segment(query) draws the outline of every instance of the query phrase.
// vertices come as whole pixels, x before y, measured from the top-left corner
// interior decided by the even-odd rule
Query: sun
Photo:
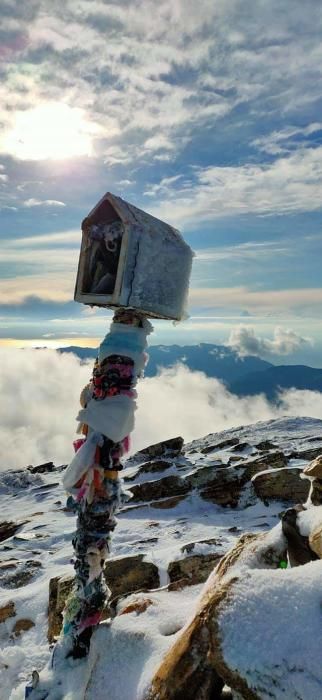
[[[86,120],[84,110],[76,107],[71,107],[64,103],[54,102],[46,102],[26,111],[17,113],[12,127],[0,140],[1,151],[23,160],[63,160],[79,156],[92,155],[93,149],[93,138],[99,131],[98,127]]]

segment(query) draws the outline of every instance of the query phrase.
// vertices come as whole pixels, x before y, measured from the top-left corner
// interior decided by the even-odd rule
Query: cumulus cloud
[[[72,455],[72,441],[76,427],[75,417],[79,408],[79,393],[91,374],[91,365],[81,365],[76,357],[67,354],[62,355],[50,350],[11,350],[2,349],[0,355],[0,387],[2,399],[0,410],[0,469],[23,467],[31,463],[36,464],[52,459],[57,463],[67,463]],[[180,434],[188,441],[219,430],[287,415],[310,415],[322,419],[322,395],[307,391],[290,391],[283,394],[281,407],[272,406],[263,396],[239,398],[231,394],[218,380],[207,378],[202,372],[192,372],[182,365],[162,372],[159,376],[142,380],[137,388],[139,396],[135,430],[133,436],[133,451],[141,448],[149,443]]]
[[[268,357],[276,355],[290,355],[305,346],[313,344],[311,340],[300,335],[289,329],[284,329],[279,326],[275,328],[273,340],[262,338],[255,335],[255,331],[252,327],[241,324],[231,331],[228,344],[238,351],[239,356],[247,356],[251,355],[261,357]]]

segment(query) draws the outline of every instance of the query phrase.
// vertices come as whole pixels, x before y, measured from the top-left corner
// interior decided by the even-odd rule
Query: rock
[[[295,468],[289,468],[256,475],[253,481],[254,489],[257,496],[267,504],[271,500],[289,501],[293,503],[305,502],[309,492],[310,485],[308,481],[301,479],[299,470]]]
[[[228,461],[227,466],[230,466],[238,462],[241,463],[243,459],[244,461],[246,458],[245,456],[237,455],[231,455],[231,456]]]
[[[269,469],[279,469],[287,466],[288,462],[287,458],[282,451],[275,451],[277,452],[270,453],[245,462],[241,465],[245,471],[244,472],[244,480],[246,481],[250,480],[257,474],[262,471]]]
[[[312,504],[315,505],[322,505],[322,479],[319,479],[315,478],[313,482],[311,497]]]
[[[321,523],[315,527],[310,534],[309,539],[309,545],[310,547],[321,560],[322,558],[322,523]]]
[[[300,451],[294,451],[290,454],[290,458],[294,459],[313,460],[318,457],[322,456],[322,452],[321,445],[320,447],[312,448]]]
[[[234,452],[244,451],[246,449],[250,448],[250,447],[249,443],[245,442],[241,442],[234,446],[233,446],[231,451]]]
[[[211,546],[214,545],[221,547],[223,545],[222,544],[218,539],[214,538],[210,538],[210,539],[199,540],[197,541],[189,542],[185,544],[181,547],[181,552],[184,553],[189,553],[193,552],[196,547],[196,545],[203,545],[203,544]]]
[[[0,623],[4,622],[8,619],[12,617],[16,616],[16,614],[15,605],[13,601],[8,601],[10,602],[6,603],[0,607]]]
[[[237,438],[231,438],[225,440],[221,442],[210,445],[206,445],[205,447],[200,450],[201,453],[206,454],[215,450],[220,450],[229,447],[237,446],[239,443],[239,439]]]
[[[14,638],[20,636],[23,632],[27,631],[36,625],[35,624],[32,620],[25,618],[23,618],[18,620],[17,621],[14,626],[12,632],[12,638]]]
[[[278,447],[277,445],[273,443],[268,440],[263,440],[255,445],[256,448],[260,451],[261,451],[265,452],[273,449],[277,449]]]
[[[62,625],[62,614],[65,604],[67,598],[72,589],[74,578],[71,576],[66,576],[62,577],[55,577],[50,580],[49,585],[48,625],[48,639],[50,643],[54,641],[59,636]]]
[[[236,467],[217,468],[205,467],[186,479],[189,479],[191,486],[197,487],[203,499],[225,507],[228,506],[235,508],[238,504],[244,482],[241,471]]]
[[[124,479],[125,482],[135,481],[139,475],[146,473],[150,473],[160,472],[164,471],[172,466],[172,462],[167,461],[163,460],[157,460],[149,462],[142,465],[133,476],[125,476]]]
[[[159,575],[157,567],[153,564],[144,560],[144,555],[140,554],[133,556],[128,556],[111,559],[106,562],[104,573],[107,584],[111,590],[111,603],[116,604],[118,598],[137,591],[148,590],[159,587],[160,583]],[[62,614],[65,604],[66,599],[72,588],[74,580],[72,576],[66,576],[64,577],[56,577],[50,580],[49,587],[48,630],[48,640],[51,642],[59,635],[62,623]]]
[[[214,568],[218,563],[222,556],[216,552],[212,552],[208,554],[198,554],[190,556],[184,558],[170,563],[168,567],[168,575],[170,580],[170,584],[184,581],[186,585],[193,585],[205,582]]]
[[[129,613],[136,612],[137,614],[141,614],[147,610],[147,608],[154,604],[152,600],[147,598],[141,598],[143,599],[136,600],[122,608],[119,614],[120,615],[131,614]]]
[[[152,457],[158,457],[164,455],[173,456],[177,456],[181,453],[184,442],[183,437],[175,437],[149,446],[139,451],[141,455]]]
[[[304,474],[310,477],[316,478],[322,480],[322,454],[319,455],[319,456],[315,458],[312,462],[303,469],[303,474]]]
[[[10,521],[4,521],[0,523],[0,542],[4,541],[9,538],[16,534],[21,527],[29,521],[22,521],[18,522]]]
[[[39,473],[46,473],[51,472],[55,470],[55,466],[53,462],[49,462],[36,466],[28,466],[27,468],[30,472],[34,474]]]
[[[2,587],[7,588],[18,588],[29,584],[36,574],[42,566],[41,561],[30,560],[25,561],[27,562],[17,562],[18,566],[14,572],[9,574],[5,573],[0,575],[0,582]]]
[[[144,555],[135,555],[116,558],[112,560],[107,561],[104,572],[106,581],[112,592],[112,599],[140,590],[148,590],[159,587],[160,583],[158,569],[153,563],[144,561]]]
[[[9,559],[11,560],[1,561],[0,564],[0,577],[3,571],[5,571],[9,570],[14,569],[16,568],[18,564],[18,560],[14,559]]]
[[[246,700],[259,700],[262,696],[249,686],[246,679],[238,671],[237,667],[230,668],[226,661],[222,645],[222,633],[219,623],[221,611],[225,605],[229,605],[231,593],[240,573],[237,565],[242,561],[246,579],[252,569],[256,567],[262,569],[278,567],[281,558],[285,557],[285,543],[279,528],[278,536],[246,534],[242,536],[235,546],[221,561],[208,580],[193,620],[181,632],[161,663],[153,678],[144,700],[209,700],[221,697],[220,693],[225,683],[240,697]]]
[[[184,481],[182,477],[172,475],[158,480],[145,482],[132,486],[130,489],[133,495],[132,501],[136,502],[143,501],[148,501],[171,496],[184,494],[189,491],[189,483]]]

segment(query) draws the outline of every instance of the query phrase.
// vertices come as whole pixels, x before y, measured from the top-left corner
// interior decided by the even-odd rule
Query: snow
[[[0,700],[23,700],[25,686],[34,668],[41,670],[41,683],[51,683],[51,670],[43,668],[50,658],[47,639],[48,581],[54,576],[71,574],[72,538],[75,527],[75,515],[64,509],[66,498],[61,481],[63,472],[34,475],[26,471],[0,473],[0,498],[1,520],[28,520],[19,532],[29,537],[25,540],[12,537],[0,544],[0,561],[16,558],[22,562],[36,558],[42,565],[32,582],[20,588],[9,589],[0,586],[0,606],[13,599],[18,614],[0,625]],[[260,670],[264,673],[266,657],[270,664],[278,663],[281,648],[289,663],[301,669],[300,647],[306,648],[313,659],[305,660],[305,670],[297,675],[301,696],[310,700],[309,687],[316,689],[314,700],[322,695],[317,668],[318,650],[321,646],[320,561],[295,570],[258,570],[255,560],[246,580],[236,584],[236,597],[225,617],[225,653],[232,663],[249,673],[250,682],[257,680],[252,660],[259,655]],[[111,625],[103,623],[94,637],[90,659],[75,666],[70,662],[62,666],[65,686],[65,700],[105,700],[142,700],[144,689],[165,652],[173,642],[178,630],[187,622],[197,604],[202,586],[193,586],[179,592],[160,590],[143,594],[154,602],[143,614],[131,613],[116,617]],[[118,516],[118,524],[113,537],[113,554],[118,556],[139,553],[159,567],[161,589],[168,584],[167,564],[186,555],[181,551],[185,544],[197,542],[190,555],[219,551],[222,555],[231,548],[242,531],[267,531],[278,523],[283,504],[274,501],[267,507],[257,499],[247,508],[222,508],[202,499],[195,490],[173,508],[161,510],[150,503],[128,504]],[[140,475],[135,483],[176,474],[186,476],[205,466],[217,468],[219,456],[226,464],[232,453],[229,447],[206,457],[200,450],[235,436],[253,447],[264,439],[269,440],[288,453],[318,446],[322,433],[322,420],[285,418],[212,434],[186,445],[184,457],[166,458],[172,465],[166,471]],[[300,515],[300,530],[305,534],[322,512],[322,507],[310,509]],[[9,639],[15,622],[22,617],[33,620],[35,626],[16,640]],[[147,459],[143,458],[128,463],[123,472],[125,476],[133,475]],[[215,538],[222,546],[205,544],[201,541]],[[273,529],[272,538],[280,536],[280,527]],[[126,604],[143,596],[139,594],[126,599]],[[295,689],[290,687],[288,698],[296,697]],[[278,673],[284,678],[287,669],[279,667]],[[299,633],[304,640],[298,646],[296,641]],[[293,646],[287,645],[288,630]],[[306,603],[301,608],[301,591]],[[84,682],[88,689],[83,697]],[[48,700],[55,700],[52,692]]]
[[[321,584],[322,568],[322,561],[317,561],[294,569],[279,569],[267,572],[266,570],[250,570],[247,576],[234,585],[230,595],[230,602],[219,616],[219,628],[222,641],[223,653],[226,663],[246,678],[250,688],[260,684],[262,699],[277,698],[302,698],[313,700],[322,696],[321,656],[322,640]]]

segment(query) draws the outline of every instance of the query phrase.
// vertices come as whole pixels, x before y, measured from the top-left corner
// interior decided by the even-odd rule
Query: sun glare
[[[34,108],[17,114],[14,125],[1,139],[1,149],[11,155],[23,160],[60,160],[80,156],[92,154],[92,145],[93,137],[98,131],[98,127],[86,121],[83,109],[71,107],[63,103],[53,103],[45,103]]]

